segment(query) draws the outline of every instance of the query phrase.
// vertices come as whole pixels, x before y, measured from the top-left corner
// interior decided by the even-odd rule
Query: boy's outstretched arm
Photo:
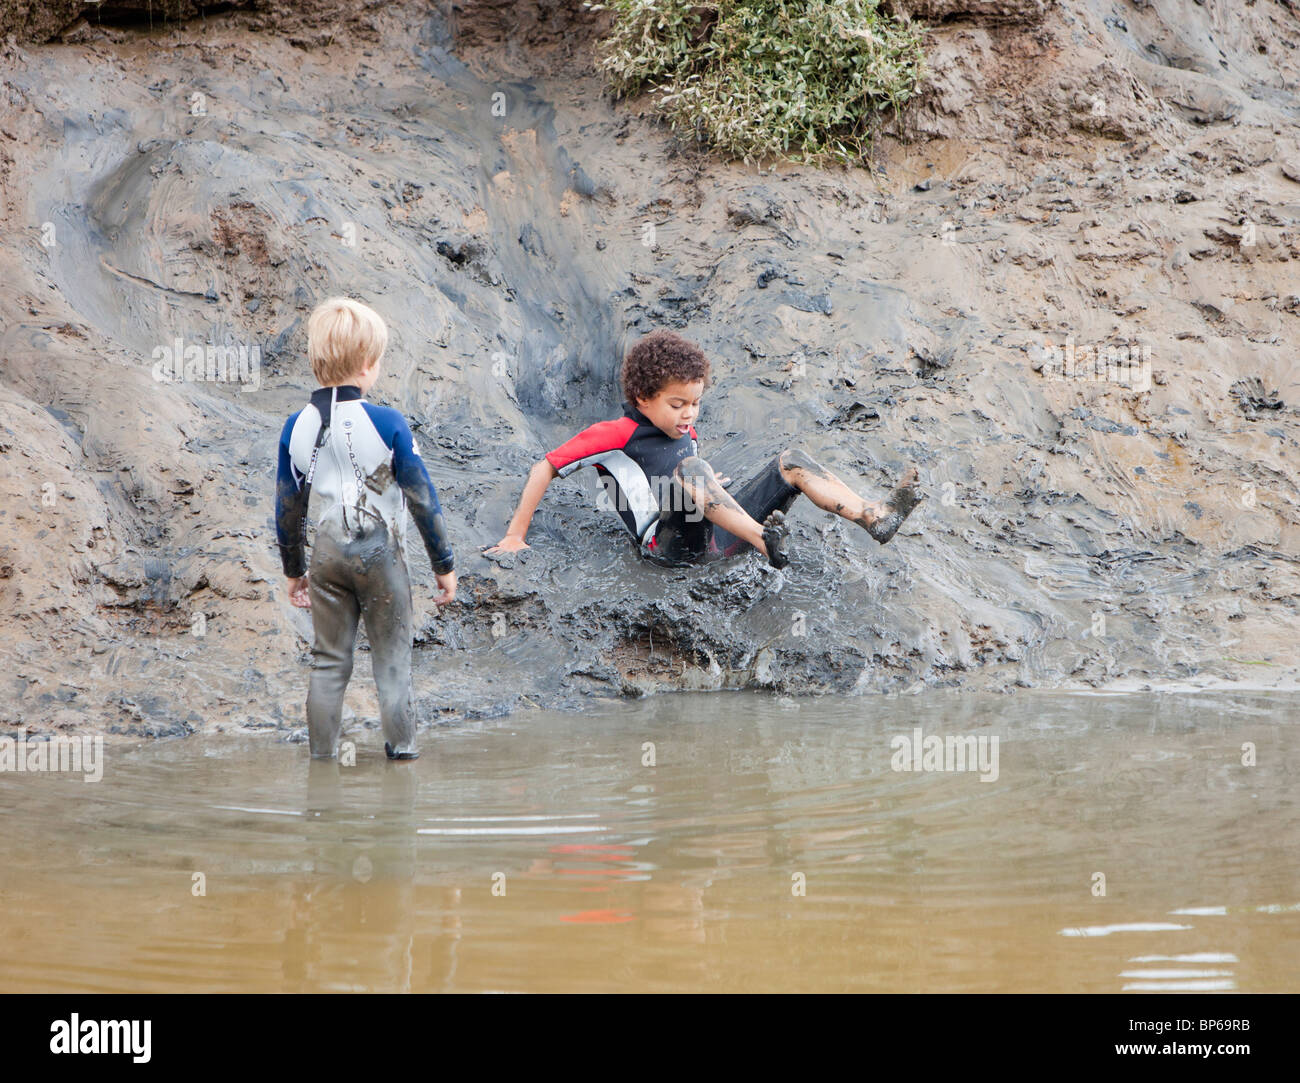
[[[529,548],[525,540],[525,536],[534,515],[551,481],[558,476],[558,472],[547,459],[543,458],[532,467],[517,507],[503,539],[494,546],[485,548],[485,552],[492,555]]]

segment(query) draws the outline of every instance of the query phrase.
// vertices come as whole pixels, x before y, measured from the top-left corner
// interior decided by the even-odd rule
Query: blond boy
[[[280,437],[276,500],[277,536],[291,604],[312,610],[314,631],[313,664],[306,707],[312,757],[337,756],[344,693],[351,674],[358,619],[365,619],[388,757],[399,761],[418,758],[411,690],[412,602],[405,553],[406,518],[408,507],[426,546],[440,592],[434,600],[440,607],[453,601],[457,579],[440,504],[406,420],[396,410],[364,400],[378,378],[388,335],[383,319],[369,307],[340,296],[318,304],[308,322],[308,354],[319,387],[306,407],[288,418]],[[317,530],[309,571],[305,561],[305,527],[311,491],[318,496]]]

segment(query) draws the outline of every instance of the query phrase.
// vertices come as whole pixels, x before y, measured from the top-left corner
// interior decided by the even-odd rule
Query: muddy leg
[[[701,514],[712,523],[747,542],[766,556],[774,566],[781,567],[787,562],[784,539],[786,532],[783,517],[779,517],[776,522],[770,516],[767,524],[761,524],[751,517],[721,485],[710,465],[698,456],[690,456],[679,463],[674,475],[684,491]],[[768,541],[773,545],[769,551]]]
[[[309,582],[314,633],[313,660],[306,708],[311,757],[329,757],[337,756],[344,696],[353,668],[353,651],[360,610],[359,602],[347,581],[340,555],[330,539],[318,537]]]
[[[843,481],[802,450],[791,448],[780,455],[780,467],[782,476],[822,509],[838,515],[863,527],[882,545],[892,538],[908,515],[923,498],[917,487],[919,476],[915,468],[911,468],[887,500],[883,502],[869,502],[849,488]]]
[[[394,543],[373,561],[363,582],[364,595],[362,611],[371,648],[372,666],[378,693],[382,727],[386,740],[389,759],[417,759],[416,721],[412,700],[411,673],[412,647],[412,606],[408,571],[400,551]]]
[[[918,488],[919,476],[915,467],[911,467],[897,486],[881,507],[883,514],[878,514],[871,523],[861,523],[876,540],[882,544],[890,541],[908,515],[925,498]]]

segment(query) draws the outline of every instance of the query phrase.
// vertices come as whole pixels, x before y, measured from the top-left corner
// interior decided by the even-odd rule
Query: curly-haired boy
[[[788,563],[788,532],[783,515],[801,491],[818,506],[862,526],[881,544],[887,543],[922,498],[913,466],[885,502],[868,502],[802,450],[794,447],[783,451],[733,497],[724,489],[731,479],[718,476],[698,454],[694,423],[709,376],[709,361],[698,346],[674,333],[656,330],[629,349],[623,365],[624,417],[594,424],[549,453],[534,465],[504,538],[486,551],[493,555],[527,548],[525,534],[550,481],[587,465],[596,468],[615,509],[644,554],[666,564],[694,563],[739,552],[747,544],[761,551],[776,568]]]

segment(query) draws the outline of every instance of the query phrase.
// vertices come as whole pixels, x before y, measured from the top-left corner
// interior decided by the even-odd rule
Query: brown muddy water
[[[420,761],[388,764],[378,731],[356,728],[357,764],[309,763],[306,747],[255,736],[105,745],[102,781],[66,774],[0,773],[0,991],[525,991],[736,990],[989,991],[1296,990],[1300,962],[1300,819],[1297,815],[1295,697],[1268,693],[1080,695],[1023,693],[793,699],[741,693],[683,694],[600,704],[582,713],[529,712],[427,732]],[[981,771],[894,771],[899,741],[920,736],[966,736],[986,739]]]

